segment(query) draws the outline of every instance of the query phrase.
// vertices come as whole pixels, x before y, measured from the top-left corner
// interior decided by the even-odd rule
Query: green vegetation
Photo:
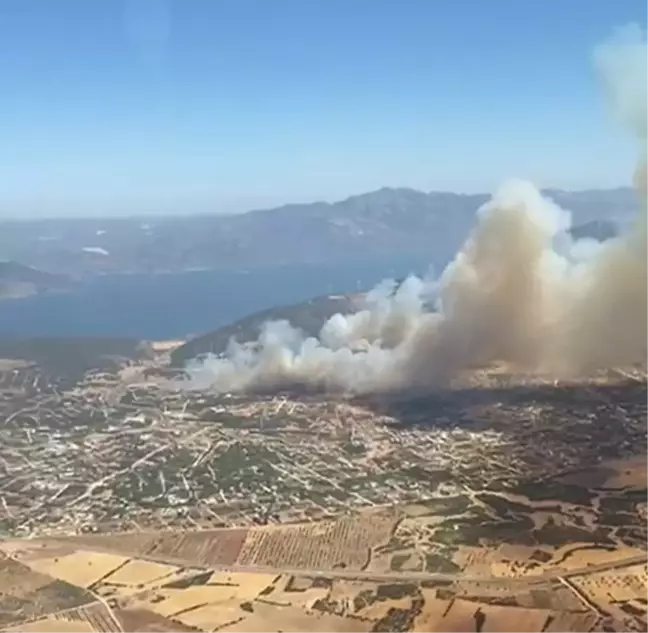
[[[410,609],[390,608],[386,616],[379,620],[371,629],[371,633],[409,631],[412,627],[413,621],[423,608],[424,602],[423,598],[418,598],[413,601]]]
[[[186,589],[193,586],[201,586],[206,584],[209,580],[213,573],[211,570],[207,572],[202,572],[186,578],[182,578],[171,582],[162,587],[166,589]]]
[[[405,597],[416,595],[419,591],[418,586],[413,583],[399,583],[395,584],[380,585],[377,590],[376,595],[376,600],[398,600]]]
[[[456,573],[461,571],[461,568],[457,565],[448,557],[437,554],[428,553],[426,556],[426,562],[425,567],[427,572],[434,573]]]
[[[533,508],[527,505],[511,501],[498,495],[487,493],[483,493],[476,496],[479,500],[487,505],[494,510],[497,515],[503,518],[510,518],[517,514],[530,514],[533,512]]]
[[[143,359],[150,356],[150,350],[146,344],[136,339],[120,338],[44,338],[10,339],[0,339],[0,358],[23,360],[38,365],[43,372],[56,378],[70,378],[81,379],[89,370],[113,370],[123,361]]]

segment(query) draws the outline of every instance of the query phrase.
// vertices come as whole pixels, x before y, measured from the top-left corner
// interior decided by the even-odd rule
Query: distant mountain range
[[[433,266],[443,266],[465,238],[473,223],[475,212],[490,197],[484,194],[465,195],[442,192],[426,193],[410,189],[385,188],[332,203],[292,204],[273,209],[228,216],[187,216],[135,218],[99,218],[0,222],[0,256],[52,272],[80,277],[108,273],[150,273],[175,272],[196,269],[248,269],[252,267],[368,260],[415,253],[425,254]],[[575,224],[589,227],[586,231],[614,231],[636,213],[639,205],[631,188],[572,192],[551,189],[544,192],[561,206],[572,211]]]

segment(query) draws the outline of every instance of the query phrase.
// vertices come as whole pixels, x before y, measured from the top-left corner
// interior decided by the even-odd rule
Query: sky
[[[150,213],[235,212],[299,201],[334,200],[386,186],[461,192],[488,192],[508,177],[531,178],[537,185],[574,189],[614,187],[629,184],[635,153],[632,142],[609,118],[591,62],[593,48],[617,28],[633,22],[646,27],[646,0],[72,0],[0,0],[0,217]]]

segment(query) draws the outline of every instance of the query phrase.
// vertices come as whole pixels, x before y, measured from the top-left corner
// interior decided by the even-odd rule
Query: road
[[[603,563],[571,569],[552,569],[543,573],[517,577],[503,577],[466,574],[462,572],[447,573],[443,572],[395,571],[378,572],[366,570],[328,569],[315,569],[242,565],[203,565],[184,559],[146,554],[135,554],[131,558],[178,566],[190,566],[197,569],[225,573],[248,573],[252,574],[289,575],[299,577],[317,577],[337,579],[375,581],[455,582],[474,582],[496,584],[505,584],[509,586],[524,586],[543,583],[554,580],[607,571],[647,562],[647,554],[637,555]],[[92,546],[90,550],[114,554],[129,555],[112,549]],[[69,543],[70,539],[61,539]],[[79,549],[85,549],[82,545]]]

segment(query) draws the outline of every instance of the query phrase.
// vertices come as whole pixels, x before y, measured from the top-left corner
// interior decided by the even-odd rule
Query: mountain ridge
[[[435,267],[443,266],[462,243],[473,225],[475,213],[491,196],[484,194],[459,194],[435,191],[427,193],[413,189],[386,187],[333,202],[295,203],[269,209],[259,209],[236,215],[193,215],[140,218],[97,218],[0,222],[0,254],[43,270],[80,277],[99,274],[176,272],[205,269],[229,270],[268,266],[354,261],[416,253],[424,254]],[[544,192],[562,207],[571,211],[575,225],[598,221],[624,223],[637,212],[639,206],[633,190],[628,187],[609,190],[588,190],[576,193],[551,188]]]

